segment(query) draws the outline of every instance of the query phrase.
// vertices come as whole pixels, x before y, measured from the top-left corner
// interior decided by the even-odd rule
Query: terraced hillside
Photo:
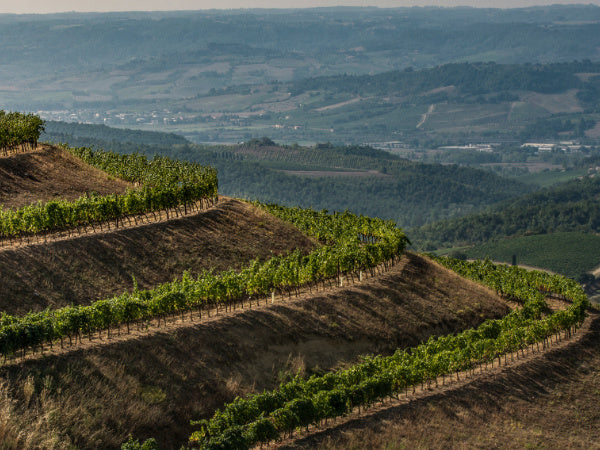
[[[0,308],[12,314],[76,304],[88,304],[94,300],[111,297],[133,289],[135,279],[140,289],[148,289],[180,277],[186,271],[195,276],[204,270],[222,271],[231,267],[240,268],[255,258],[265,259],[273,254],[286,253],[296,248],[310,250],[315,243],[292,226],[238,200],[224,198],[210,210],[187,216],[129,228],[87,235],[76,238],[0,250],[0,270],[5,280],[0,286]]]
[[[207,269],[223,270],[233,267],[240,267],[256,257],[264,259],[274,254],[286,253],[295,248],[310,249],[315,244],[291,225],[238,201],[224,198],[215,208],[167,221],[163,213],[162,220],[116,231],[92,233],[75,239],[55,239],[51,236],[45,238],[46,243],[38,245],[17,245],[0,251],[0,271],[3,275],[3,281],[0,285],[0,309],[11,314],[75,304],[85,304],[95,300],[117,295],[133,288],[134,279],[142,290],[180,277],[185,270],[195,275]],[[28,204],[58,199],[74,200],[92,192],[102,195],[124,192],[131,184],[92,167],[60,148],[43,145],[35,151],[0,158],[0,182],[5,208],[19,208]]]
[[[399,346],[405,347],[417,344],[431,335],[442,335],[475,326],[486,318],[503,316],[507,310],[506,304],[492,292],[465,280],[417,255],[407,254],[398,266],[383,276],[367,280],[357,286],[310,295],[260,308],[238,310],[236,314],[138,333],[125,340],[93,342],[68,352],[47,353],[44,357],[0,368],[0,377],[10,380],[4,390],[15,403],[4,405],[9,428],[23,431],[25,438],[16,442],[49,447],[52,439],[84,448],[103,447],[116,448],[131,434],[140,437],[155,436],[162,448],[178,448],[190,434],[189,418],[209,418],[215,409],[236,396],[271,388],[298,371],[303,374],[320,373],[356,360],[362,354],[390,352]]]
[[[364,354],[386,355],[421,344],[434,336],[446,336],[478,326],[488,319],[504,317],[511,308],[497,293],[419,255],[403,252],[407,238],[391,222],[354,216],[249,204],[227,198],[215,203],[213,190],[202,191],[186,184],[198,174],[194,168],[158,159],[143,179],[157,179],[150,171],[168,169],[164,176],[177,182],[169,186],[159,180],[154,191],[143,185],[145,197],[171,208],[162,212],[150,203],[150,213],[136,213],[135,203],[123,206],[119,196],[109,196],[115,205],[131,215],[114,218],[115,224],[83,234],[46,231],[42,239],[30,239],[28,227],[0,249],[4,294],[0,308],[17,315],[0,315],[0,379],[0,438],[5,448],[116,448],[131,435],[144,439],[153,435],[162,448],[180,448],[194,430],[189,420],[208,419],[236,397],[275,388],[297,375],[319,375],[356,363]],[[546,320],[538,283],[532,291],[518,286],[519,292],[535,292],[532,301],[503,323],[525,323],[523,330],[539,330],[537,339],[548,339],[545,329],[560,322],[570,334],[578,309]],[[185,202],[186,187],[196,194],[213,196],[200,210],[162,198],[171,195]],[[114,155],[79,152],[84,157],[103,164],[110,170],[124,161]],[[95,303],[101,295],[114,296],[138,283],[131,295]],[[145,170],[150,162],[135,157],[130,161]],[[47,308],[43,313],[20,316],[26,310]],[[92,305],[55,309],[70,302]],[[218,277],[202,272],[205,267],[221,273]],[[502,329],[486,323],[488,334]],[[136,198],[129,190],[124,197],[133,202]],[[175,277],[181,281],[159,285]],[[586,307],[581,297],[575,307]]]
[[[3,424],[0,435],[8,448],[32,447],[57,448],[73,445],[83,448],[117,447],[131,434],[139,436],[155,435],[166,448],[180,446],[190,433],[189,419],[193,417],[209,417],[215,409],[239,394],[272,387],[293,373],[318,373],[356,360],[360,354],[392,351],[395,347],[413,345],[433,334],[439,335],[474,326],[486,318],[504,315],[508,306],[492,292],[465,280],[418,256],[408,254],[392,270],[353,286],[303,294],[295,299],[243,310],[183,322],[163,321],[162,327],[134,328],[131,334],[113,330],[113,336],[98,334],[59,349],[58,345],[23,359],[12,359],[0,369],[4,380]],[[133,277],[141,290],[180,277],[187,269],[194,275],[205,269],[222,270],[244,266],[257,257],[261,259],[299,249],[307,253],[317,244],[290,224],[244,202],[223,198],[210,209],[167,219],[158,212],[156,223],[142,222],[82,235],[49,235],[28,245],[27,240],[0,248],[1,291],[0,309],[15,314],[72,304],[84,304],[133,289]],[[28,198],[38,197],[41,201],[77,197],[92,189],[101,194],[124,191],[130,185],[86,165],[61,149],[45,147],[0,159],[12,197],[23,199],[10,205],[14,208],[25,206]],[[20,174],[33,174],[36,179],[21,183],[9,183]],[[68,184],[69,172],[77,180],[104,180],[104,185],[96,181]]]

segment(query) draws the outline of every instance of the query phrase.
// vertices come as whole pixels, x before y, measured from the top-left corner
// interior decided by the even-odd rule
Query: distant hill
[[[591,271],[600,264],[600,236],[595,234],[578,232],[555,232],[546,234],[512,237],[492,241],[459,251],[454,254],[462,252],[469,259],[482,259],[489,258],[495,261],[511,264],[515,256],[517,264],[541,268],[559,273],[582,282],[590,281],[584,274]]]
[[[41,139],[51,141],[57,143],[68,143],[72,146],[76,146],[80,143],[83,144],[78,146],[93,146],[95,142],[102,144],[120,142],[125,142],[137,144],[154,145],[168,145],[185,144],[190,143],[184,137],[171,133],[125,129],[110,127],[104,125],[73,123],[57,121],[46,121],[45,126],[45,130],[41,135]]]
[[[579,232],[596,233],[600,231],[600,205],[597,200],[600,195],[600,177],[586,177],[555,186],[508,201],[480,213],[430,224],[411,230],[409,235],[417,248],[428,249],[478,244],[509,236],[522,236],[530,234],[546,234],[556,232]]]
[[[192,144],[156,145],[134,144],[138,132],[132,132],[131,138],[124,129],[115,134],[122,142],[111,141],[85,137],[85,132],[93,126],[83,126],[81,131],[73,124],[74,139],[65,134],[64,139],[77,145],[94,145],[122,153],[140,152],[147,155],[161,154],[181,159],[215,166],[219,171],[219,190],[226,195],[277,203],[340,211],[349,209],[357,213],[393,219],[402,227],[421,225],[445,218],[468,214],[490,205],[535,190],[534,186],[500,177],[487,171],[452,165],[414,163],[384,151],[365,146],[337,146],[329,143],[308,147],[278,145],[268,138],[254,139],[239,145],[196,145]],[[113,134],[102,126],[97,133],[88,133],[103,139]]]
[[[0,31],[3,108],[39,112],[46,118],[177,132],[200,142],[238,142],[266,135],[285,143],[337,142],[354,144],[388,141],[416,142],[423,146],[475,140],[510,140],[525,131],[531,136],[537,134],[527,126],[552,115],[579,114],[598,103],[597,69],[594,62],[600,60],[600,8],[591,4],[513,9],[445,8],[335,8],[296,10],[259,10],[90,14],[64,14],[29,16],[0,16]]]
[[[372,142],[400,144],[399,148],[434,148],[439,146],[484,142],[507,143],[521,143],[529,139],[574,139],[597,137],[595,133],[588,133],[598,122],[597,104],[600,99],[600,64],[587,60],[564,63],[542,64],[455,63],[417,70],[411,68],[377,74],[320,76],[288,82],[224,88],[204,95],[196,105],[204,120],[190,137],[197,140],[243,139],[244,133],[256,130],[284,142],[303,142],[313,140],[330,140],[349,143]],[[215,114],[215,108],[204,105],[225,106],[227,114]],[[180,130],[191,131],[191,127],[181,125]]]

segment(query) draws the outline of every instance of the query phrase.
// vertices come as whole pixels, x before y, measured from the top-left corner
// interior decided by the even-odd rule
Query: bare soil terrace
[[[418,255],[408,254],[391,271],[351,287],[339,288],[242,311],[197,323],[173,324],[169,327],[141,332],[126,339],[110,341],[33,359],[0,368],[0,377],[11,382],[4,388],[7,401],[4,405],[5,428],[16,444],[7,448],[44,446],[53,435],[58,447],[72,445],[84,448],[116,448],[131,434],[141,438],[155,436],[162,448],[179,448],[192,431],[188,420],[208,417],[219,407],[236,396],[272,388],[291,374],[319,373],[356,361],[360,354],[389,353],[398,347],[412,346],[431,335],[442,335],[475,326],[487,318],[503,316],[509,309],[504,301],[487,289],[466,280]],[[21,438],[15,438],[12,430],[20,430]]]
[[[130,183],[112,177],[107,174],[84,163],[75,157],[57,147],[41,144],[36,151],[14,154],[7,157],[0,157],[0,203],[5,209],[22,207],[40,201],[45,202],[57,199],[75,200],[84,194],[94,192],[100,195],[107,195],[113,193],[124,193],[128,187],[133,187]]]
[[[31,245],[0,249],[0,273],[3,279],[0,285],[0,310],[13,314],[17,314],[74,304],[87,304],[95,300],[111,297],[133,289],[134,277],[141,289],[147,289],[180,277],[187,269],[193,276],[210,269],[217,271],[242,267],[255,258],[265,259],[274,254],[286,253],[296,248],[308,251],[316,244],[296,228],[246,203],[223,197],[216,207],[192,215],[140,226],[86,235]]]
[[[543,353],[527,351],[525,357],[501,366],[468,377],[463,373],[460,380],[443,386],[421,389],[389,406],[377,406],[362,415],[354,414],[325,430],[316,430],[279,448],[357,449],[361,448],[386,449],[416,448],[420,449],[481,448],[569,448],[600,449],[600,412],[598,408],[600,397],[600,315],[594,310],[574,339],[559,342]]]

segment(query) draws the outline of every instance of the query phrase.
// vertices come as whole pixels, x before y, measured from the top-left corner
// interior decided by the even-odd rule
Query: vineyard
[[[40,135],[44,130],[44,122],[40,117],[33,114],[24,114],[17,112],[6,112],[0,109],[0,156],[6,156],[12,153],[21,152],[36,149]]]
[[[513,312],[485,316],[476,309],[458,314],[477,318],[456,334],[441,335],[439,328],[411,342],[387,341],[394,354],[362,357],[359,363],[329,372],[338,363],[302,376],[280,377],[263,391],[251,389],[238,396],[214,397],[211,409],[185,408],[185,418],[203,417],[184,432],[190,448],[243,449],[292,437],[297,431],[373,406],[415,390],[415,386],[436,383],[482,366],[506,363],[507,355],[569,337],[584,321],[588,300],[578,284],[561,276],[495,265],[486,260],[473,263],[439,257],[438,263],[520,305]],[[44,365],[47,347],[67,349],[50,354],[72,356],[77,345],[97,338],[97,348],[108,342],[123,342],[164,332],[148,333],[149,328],[162,326],[172,342],[180,344],[169,323],[206,319],[223,311],[231,313],[216,321],[211,318],[200,327],[187,327],[208,336],[215,329],[206,325],[217,321],[219,327],[228,327],[236,309],[250,307],[240,320],[260,324],[265,308],[251,310],[252,305],[273,303],[277,297],[283,299],[338,286],[348,286],[397,265],[410,240],[392,221],[343,212],[284,207],[273,204],[252,203],[252,207],[290,223],[319,244],[306,246],[304,251],[272,252],[229,269],[187,271],[175,280],[141,290],[133,276],[133,290],[114,297],[91,301],[87,304],[56,307],[20,315],[0,314],[0,348],[4,373],[17,373],[27,355],[42,354],[30,363]],[[149,158],[137,154],[123,155],[102,150],[62,148],[85,163],[135,186],[120,195],[86,194],[73,201],[52,200],[0,211],[0,243],[5,245],[66,231],[79,233],[134,225],[150,214],[183,215],[214,205],[218,195],[217,171],[211,167],[159,157]],[[134,393],[153,407],[168,397],[155,385],[154,375],[146,371],[142,377],[149,379]],[[3,155],[36,148],[37,136],[26,134],[1,148]],[[1,121],[15,130],[35,122],[35,117],[2,112]],[[571,302],[567,309],[553,312],[545,301],[549,292]],[[169,350],[155,345],[156,353],[167,351],[170,369],[175,353],[169,343]],[[33,375],[23,386],[26,409],[32,404],[27,394]],[[346,309],[350,303],[342,294],[334,301]],[[357,294],[360,312],[366,312],[365,298]],[[405,278],[418,277],[419,272],[401,272]],[[204,389],[205,382],[187,385],[192,389]],[[281,303],[271,311],[274,315],[283,312]],[[48,376],[36,384],[51,386]],[[277,346],[281,333],[270,333]],[[384,316],[390,310],[383,307],[375,313]],[[430,276],[430,284],[437,284],[437,276]],[[324,298],[314,297],[312,302],[325,302]],[[337,327],[337,317],[327,327]],[[189,343],[193,346],[205,340],[197,339]],[[38,399],[50,391],[41,390]],[[404,267],[405,261],[390,272]],[[132,437],[128,444],[137,445]]]
[[[0,210],[0,244],[9,245],[21,240],[66,230],[75,230],[81,234],[88,227],[94,229],[98,225],[102,231],[103,224],[113,222],[117,227],[125,221],[137,223],[137,217],[145,214],[171,210],[177,215],[213,204],[217,198],[218,181],[216,172],[213,168],[196,164],[177,161],[164,157],[147,158],[137,154],[121,155],[111,152],[82,148],[74,149],[64,148],[82,161],[111,175],[136,184],[138,188],[129,190],[123,195],[111,195],[101,196],[92,194],[83,196],[74,201],[54,200],[44,203],[40,202],[15,209]]]
[[[517,263],[537,267],[541,267],[564,275],[577,280],[585,273],[592,270],[597,266],[600,259],[600,237],[595,234],[579,232],[559,232],[545,234],[513,237],[509,239],[503,239],[495,240],[464,250],[469,259],[482,259],[488,257],[492,260],[507,263],[511,263],[513,255],[517,256]]]
[[[132,322],[144,324],[155,318],[158,326],[168,315],[194,313],[200,318],[205,310],[233,307],[245,299],[250,302],[273,297],[276,291],[282,296],[290,296],[302,286],[318,289],[319,284],[330,283],[336,277],[347,277],[353,280],[361,277],[363,271],[372,271],[376,266],[394,264],[402,253],[407,243],[405,235],[391,222],[354,215],[348,212],[337,214],[294,208],[289,209],[273,205],[262,205],[265,209],[293,223],[324,244],[305,256],[298,250],[284,256],[275,256],[262,264],[258,259],[241,271],[229,270],[219,274],[206,271],[195,279],[187,273],[179,280],[161,285],[151,290],[138,290],[110,299],[97,301],[87,306],[73,306],[29,314],[19,317],[3,314],[0,318],[0,352],[6,359],[20,351],[23,357],[28,349],[43,351],[44,345],[53,346],[57,340],[62,347],[66,338],[71,344],[86,335],[91,339],[92,334],[106,330],[110,338],[111,328],[126,325],[128,333]]]
[[[437,382],[437,378],[472,369],[477,365],[500,363],[503,355],[546,342],[554,335],[557,340],[562,332],[567,338],[583,321],[588,303],[587,298],[578,284],[564,277],[538,272],[529,272],[515,267],[497,266],[487,261],[470,263],[448,259],[438,261],[465,277],[484,284],[522,305],[502,319],[485,321],[480,327],[454,335],[431,339],[415,348],[399,350],[390,357],[367,357],[360,363],[347,369],[305,379],[297,377],[290,382],[282,383],[278,389],[237,399],[216,412],[211,420],[195,422],[202,428],[191,435],[189,445],[195,448],[220,449],[243,449],[292,435],[294,431],[346,414],[356,408],[367,408],[376,402],[395,397],[419,384]],[[544,292],[553,292],[570,299],[572,303],[568,309],[549,314]]]

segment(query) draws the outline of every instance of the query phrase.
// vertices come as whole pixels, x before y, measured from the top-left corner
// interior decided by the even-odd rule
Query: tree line
[[[423,250],[481,243],[507,236],[520,236],[530,234],[541,234],[572,231],[595,233],[600,232],[600,207],[596,198],[600,193],[600,177],[585,177],[525,195],[515,200],[504,202],[483,212],[463,217],[444,220],[412,229],[410,234],[416,247]]]

